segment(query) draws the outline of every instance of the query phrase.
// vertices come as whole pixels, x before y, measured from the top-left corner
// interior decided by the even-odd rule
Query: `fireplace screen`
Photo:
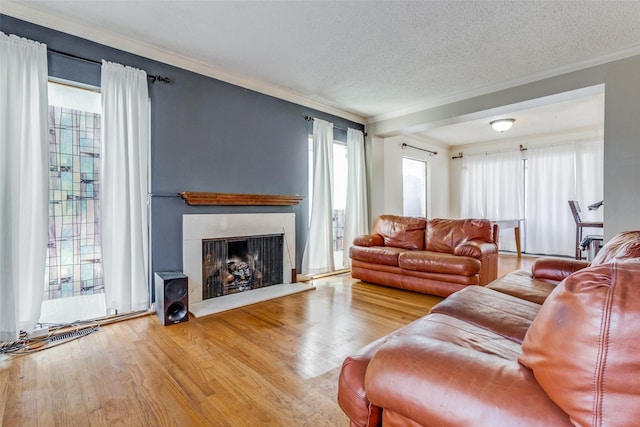
[[[202,240],[203,299],[207,299],[282,283],[283,279],[283,234],[268,235]]]

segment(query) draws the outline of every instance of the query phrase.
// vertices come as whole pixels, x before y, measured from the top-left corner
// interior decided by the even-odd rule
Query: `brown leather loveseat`
[[[428,315],[372,343],[345,359],[339,378],[338,402],[351,421],[351,426],[571,426],[618,426],[637,425],[640,415],[640,231],[620,233],[603,247],[591,264],[583,261],[548,258],[537,259],[531,274],[521,271],[508,274],[485,287],[471,286],[451,295],[433,308]]]
[[[383,215],[377,218],[372,234],[356,237],[350,249],[350,256],[352,264],[352,277],[365,281],[444,297],[469,285],[486,285],[497,277],[498,253],[498,229],[487,219],[430,219],[390,215]]]

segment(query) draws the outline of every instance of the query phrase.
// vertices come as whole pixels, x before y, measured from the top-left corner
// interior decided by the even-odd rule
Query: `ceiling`
[[[0,7],[2,13],[185,68],[235,84],[365,123],[369,123],[460,100],[640,53],[640,1],[317,1],[236,1],[178,0],[168,1],[2,0]],[[453,134],[455,126],[448,126],[428,136],[449,145],[464,144],[467,137]],[[522,115],[517,122],[519,126],[527,122]],[[537,114],[560,114],[556,112],[536,111]],[[578,109],[589,107],[571,105]]]
[[[515,105],[506,106],[496,112],[490,111],[479,113],[480,118],[462,118],[449,125],[440,126],[418,133],[432,141],[444,146],[456,146],[461,149],[466,145],[487,142],[522,140],[536,136],[543,136],[572,133],[577,134],[602,135],[604,127],[604,86],[600,85],[571,93],[566,93],[555,96]],[[490,125],[490,121],[500,118],[514,118],[515,122],[512,128],[508,131],[501,133],[494,131]]]

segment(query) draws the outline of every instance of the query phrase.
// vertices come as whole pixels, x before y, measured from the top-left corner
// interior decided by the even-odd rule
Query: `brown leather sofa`
[[[344,360],[339,379],[338,402],[354,426],[506,426],[635,425],[640,418],[640,274],[640,231],[620,233],[603,247],[591,264],[581,261],[552,258],[543,258],[536,261],[531,274],[521,271],[508,274],[485,287],[471,286],[451,295],[433,308],[428,315],[368,345]]]
[[[389,215],[383,215],[377,218],[372,234],[357,237],[350,248],[351,268],[352,277],[365,281],[444,297],[469,285],[486,285],[497,277],[498,261],[498,229],[487,219],[430,219]]]

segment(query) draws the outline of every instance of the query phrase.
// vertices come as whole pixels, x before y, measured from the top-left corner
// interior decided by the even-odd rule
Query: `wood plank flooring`
[[[314,290],[192,320],[186,323],[162,327],[156,316],[147,316],[103,326],[101,331],[49,349],[23,356],[0,357],[0,425],[8,426],[348,426],[348,420],[337,405],[336,399],[338,375],[343,358],[366,344],[426,314],[441,298],[359,282],[345,274],[316,280]],[[500,255],[500,275],[518,268],[529,269],[533,258]]]

